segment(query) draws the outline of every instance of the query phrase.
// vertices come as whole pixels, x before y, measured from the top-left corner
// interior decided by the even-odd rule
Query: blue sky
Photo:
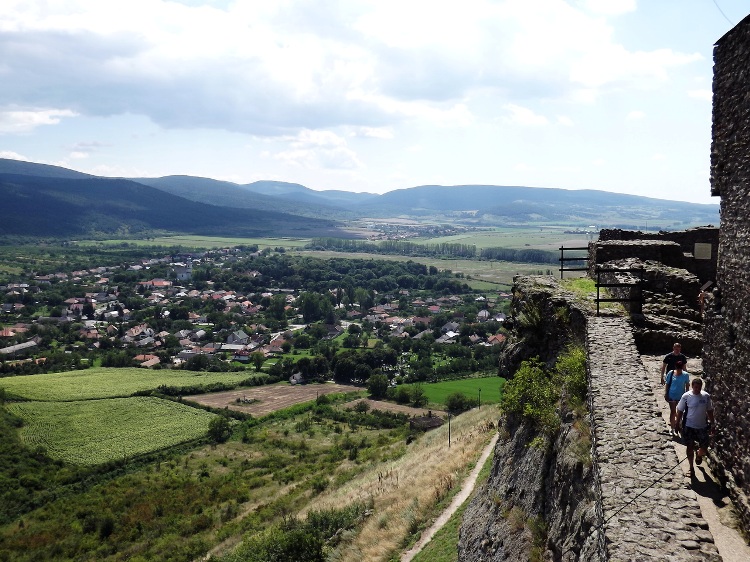
[[[313,189],[337,189],[378,193],[419,185],[493,184],[600,190],[701,203],[719,203],[710,194],[712,44],[750,12],[750,3],[737,0],[374,0],[259,1],[191,0],[3,0],[0,26],[0,156],[58,165],[99,175],[132,177],[188,174],[245,183],[268,179],[301,183]]]

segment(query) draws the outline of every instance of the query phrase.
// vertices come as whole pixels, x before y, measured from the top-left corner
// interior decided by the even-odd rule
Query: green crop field
[[[499,403],[502,389],[505,382],[503,378],[493,376],[491,377],[462,379],[432,383],[422,383],[422,387],[430,404],[445,404],[446,397],[456,392],[461,392],[469,398],[478,398],[480,388],[481,390],[481,404]]]
[[[32,400],[49,401],[69,401],[132,396],[136,392],[155,390],[160,386],[177,387],[202,386],[214,383],[235,384],[254,376],[248,372],[211,373],[177,370],[152,370],[136,368],[91,368],[84,370],[0,378],[0,385],[8,394]]]
[[[23,402],[7,404],[9,411],[23,419],[24,424],[20,431],[20,439],[31,450],[41,446],[53,458],[81,465],[94,465],[127,458],[155,451],[198,438],[206,434],[210,421],[215,414],[170,401],[151,397],[135,397],[71,402]]]
[[[563,227],[545,227],[541,228],[516,228],[496,229],[478,232],[470,232],[444,237],[414,239],[413,242],[431,243],[454,243],[474,245],[479,249],[493,247],[499,247],[515,249],[531,248],[552,251],[557,251],[560,246],[572,247],[585,246],[589,243],[588,236],[581,234],[566,234]]]

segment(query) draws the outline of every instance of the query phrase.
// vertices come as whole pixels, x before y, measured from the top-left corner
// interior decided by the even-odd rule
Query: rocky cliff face
[[[522,362],[533,357],[539,357],[544,363],[551,365],[559,354],[572,342],[583,342],[585,338],[585,319],[586,313],[583,307],[575,303],[573,295],[565,291],[552,276],[515,276],[514,281],[510,322],[505,325],[510,325],[511,333],[508,338],[504,352],[500,359],[499,372],[500,376],[508,378],[515,372]]]
[[[561,429],[552,437],[542,434],[532,425],[513,416],[502,418],[499,424],[501,435],[495,450],[494,462],[489,480],[467,509],[461,529],[458,550],[460,561],[601,560],[599,534],[594,530],[600,518],[597,514],[597,485],[590,455],[591,443],[586,412],[560,411]],[[549,366],[571,342],[583,342],[586,323],[586,310],[551,277],[517,277],[514,281],[514,296],[511,308],[513,327],[500,367],[505,376],[514,372],[522,361],[537,356]]]
[[[468,562],[551,560],[600,560],[598,537],[595,529],[598,519],[596,511],[596,486],[588,449],[589,443],[585,423],[570,413],[555,440],[538,436],[532,427],[512,419],[501,420],[501,438],[496,446],[494,463],[490,478],[465,512],[459,540],[458,560]]]

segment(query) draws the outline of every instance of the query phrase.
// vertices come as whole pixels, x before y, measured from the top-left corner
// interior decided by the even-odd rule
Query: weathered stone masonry
[[[685,479],[653,394],[650,381],[635,345],[629,321],[624,317],[588,318],[586,347],[588,354],[594,447],[593,454],[595,467],[598,471],[607,559],[612,561],[651,560],[721,560],[706,522],[702,518],[695,493],[685,487]]]
[[[714,49],[713,114],[713,137],[711,157],[711,195],[720,196],[720,233],[716,284],[718,290],[708,304],[704,320],[704,351],[703,364],[708,382],[707,387],[716,400],[717,435],[714,452],[735,505],[740,513],[745,528],[750,530],[750,372],[750,235],[750,15],[718,41]]]
[[[696,276],[702,284],[708,281],[714,281],[717,265],[719,230],[714,226],[704,226],[681,231],[661,231],[657,233],[652,232],[630,231],[618,229],[601,229],[597,243],[590,244],[590,263],[592,270],[588,275],[593,275],[593,265],[617,259],[636,257],[642,260],[655,260],[667,266],[685,269]],[[635,243],[619,249],[605,243],[612,241],[626,241]],[[650,247],[647,241],[652,241]]]

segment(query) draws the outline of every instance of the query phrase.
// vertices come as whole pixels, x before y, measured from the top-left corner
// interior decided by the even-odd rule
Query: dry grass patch
[[[394,461],[374,464],[371,468],[344,485],[324,493],[310,503],[305,511],[335,508],[339,509],[356,502],[373,502],[374,514],[365,521],[359,533],[332,555],[331,560],[351,560],[370,561],[387,560],[410,543],[435,515],[439,502],[459,488],[464,475],[469,471],[494,433],[498,411],[493,408],[468,411],[451,421],[451,445],[448,449],[448,424],[421,436],[409,445],[406,454]]]

